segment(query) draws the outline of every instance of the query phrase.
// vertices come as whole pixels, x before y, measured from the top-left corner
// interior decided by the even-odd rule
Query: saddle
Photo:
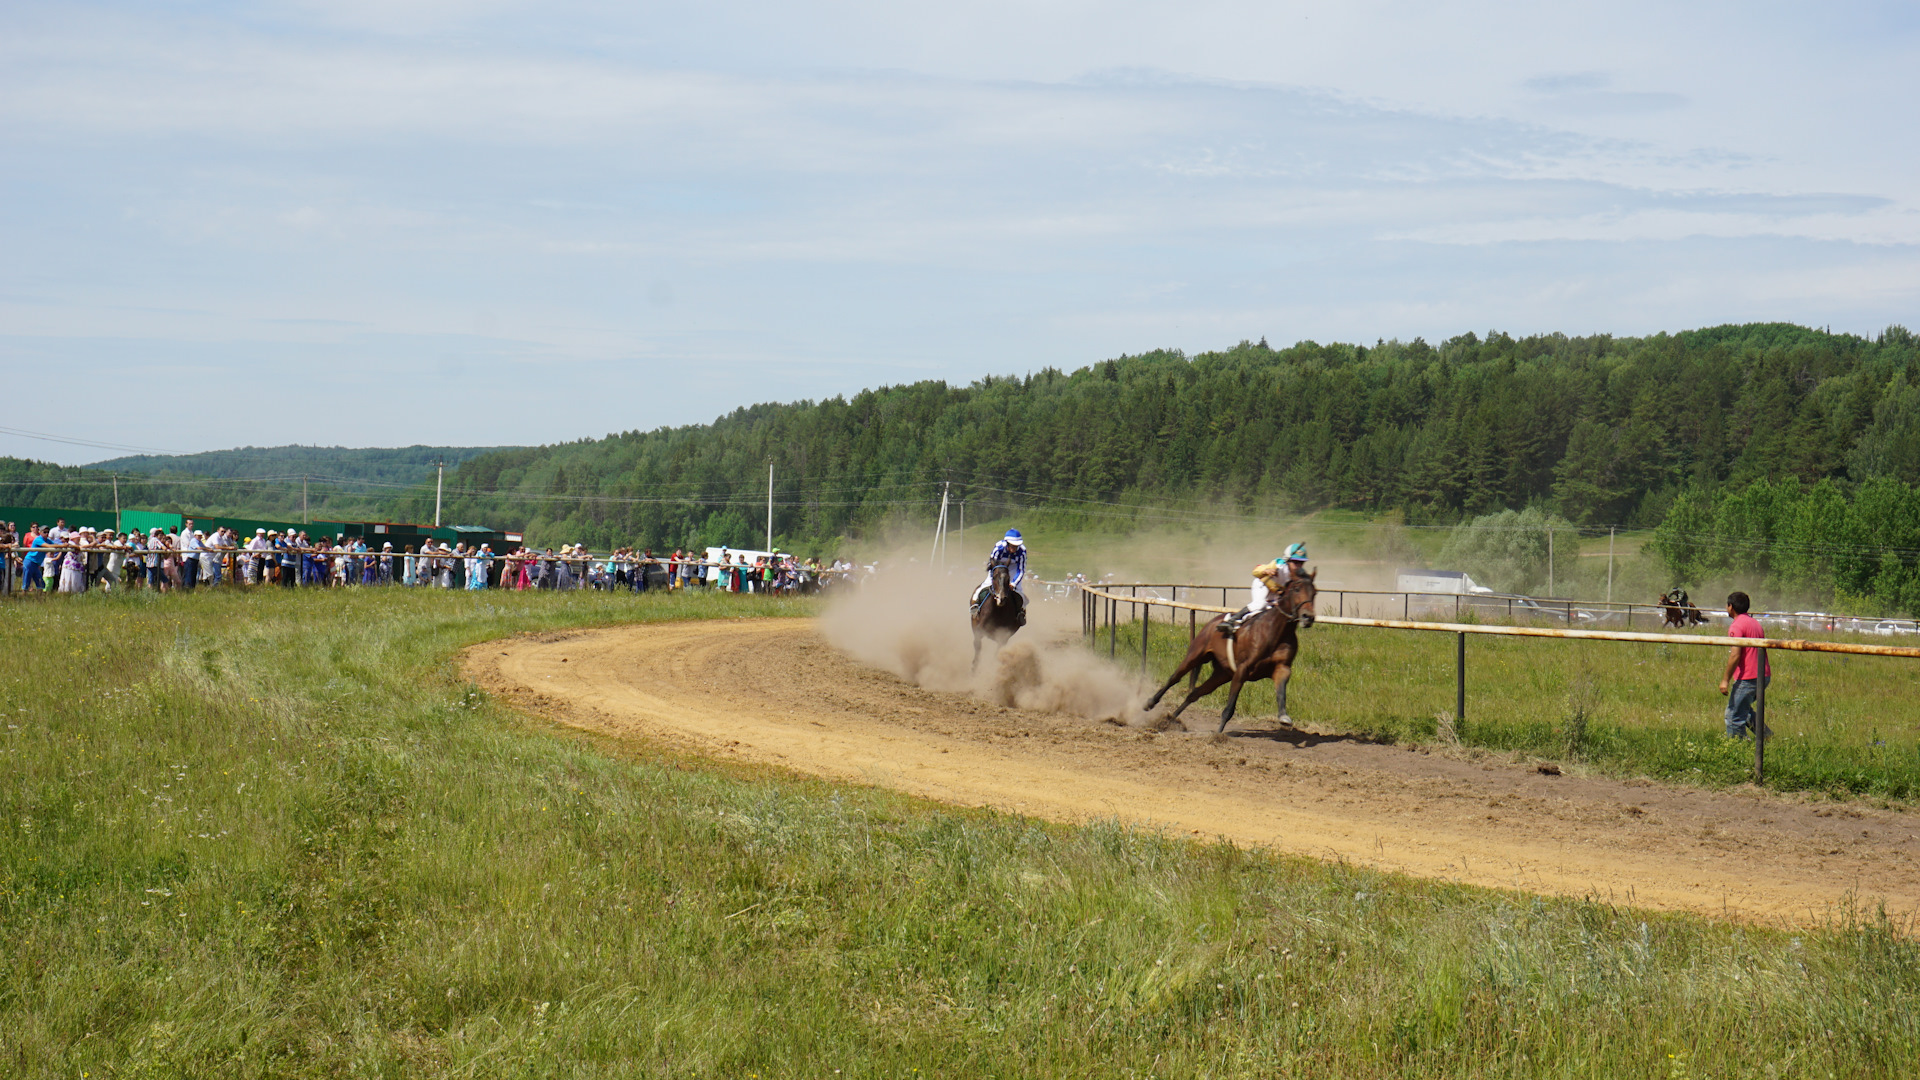
[[[991,594],[991,586],[980,589],[973,597],[970,606],[970,617],[977,614],[984,603]],[[1012,606],[1015,614],[1015,627],[1025,627],[1027,620],[1026,605],[1023,598]],[[1009,589],[1010,596],[1020,597],[1019,592]]]

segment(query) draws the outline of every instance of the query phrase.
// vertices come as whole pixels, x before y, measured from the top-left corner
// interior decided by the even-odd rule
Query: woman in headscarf
[[[58,591],[62,593],[83,593],[86,587],[86,565],[88,553],[84,548],[90,546],[91,529],[84,529],[65,538],[68,549],[61,557],[61,572],[59,576]]]
[[[466,587],[469,591],[482,590],[487,587],[490,564],[493,557],[489,545],[481,544],[467,560],[466,569]]]

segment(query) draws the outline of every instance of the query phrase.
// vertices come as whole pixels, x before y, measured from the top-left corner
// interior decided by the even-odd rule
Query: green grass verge
[[[1453,724],[1454,736],[1467,745],[1585,763],[1603,772],[1723,786],[1751,780],[1753,747],[1724,737],[1724,698],[1716,689],[1728,652],[1718,647],[1470,636],[1467,648],[1468,697],[1465,723]],[[1785,791],[1810,791],[1908,801],[1920,798],[1920,663],[1898,658],[1774,652],[1768,702],[1767,787]],[[1455,642],[1452,634],[1320,625],[1302,635],[1302,657],[1289,690],[1289,712],[1297,719],[1398,742],[1431,743],[1438,735],[1438,717],[1455,709]],[[1184,617],[1175,625],[1157,621],[1148,634],[1150,671],[1162,679],[1177,666],[1189,641]],[[1272,716],[1275,708],[1270,682],[1243,690],[1240,717]],[[1121,624],[1113,650],[1119,658],[1139,662],[1140,625]],[[1227,697],[1222,689],[1184,715],[1190,726],[1214,722]],[[1105,656],[1110,643],[1103,627],[1096,648]]]
[[[1013,1076],[1902,1076],[1920,1056],[1920,950],[1884,919],[1865,914],[1795,934],[1483,891],[1162,838],[1113,825],[1068,829],[859,789],[603,746],[501,709],[457,674],[456,648],[520,630],[804,609],[743,598],[389,592],[93,596],[5,608],[11,646],[0,659],[0,957],[0,1074],[28,1077]]]

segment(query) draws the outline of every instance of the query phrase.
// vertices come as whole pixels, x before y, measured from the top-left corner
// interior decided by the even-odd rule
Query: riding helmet
[[[1304,543],[1296,542],[1289,545],[1283,554],[1281,561],[1307,561],[1308,557],[1307,549]]]

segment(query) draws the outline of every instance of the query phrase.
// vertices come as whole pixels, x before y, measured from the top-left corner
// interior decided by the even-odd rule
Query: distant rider
[[[993,548],[987,561],[987,577],[976,591],[971,604],[972,609],[977,610],[992,588],[992,569],[996,562],[1004,559],[1008,567],[1010,585],[1020,593],[1024,608],[1026,597],[1022,584],[1027,555],[1022,536],[1017,529],[1009,529],[1005,535]]]
[[[1281,557],[1254,568],[1250,602],[1223,622],[1223,630],[1230,636],[1249,620],[1272,605],[1286,585],[1296,577],[1304,574],[1308,555],[1304,542],[1296,542],[1289,545]]]

